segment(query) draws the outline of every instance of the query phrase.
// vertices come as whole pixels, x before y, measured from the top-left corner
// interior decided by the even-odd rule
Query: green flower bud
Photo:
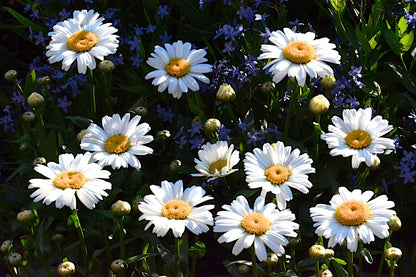
[[[326,77],[321,79],[320,83],[323,88],[328,91],[334,89],[336,86],[336,80],[334,76],[335,75],[327,75]]]
[[[312,113],[316,115],[319,115],[324,113],[328,111],[330,104],[330,103],[326,97],[324,95],[320,94],[311,99],[309,103],[309,107]]]
[[[41,77],[36,80],[36,84],[41,86],[45,86],[51,83],[51,77],[47,76],[42,76],[44,77]]]
[[[112,203],[111,209],[112,213],[117,216],[124,216],[129,214],[131,210],[131,207],[129,203],[125,201],[119,200],[118,201],[113,204]]]
[[[219,88],[216,95],[216,99],[222,101],[229,101],[235,99],[236,95],[235,91],[234,90],[231,85],[227,84],[222,84]]]
[[[385,250],[385,256],[388,260],[395,261],[396,261],[401,258],[402,254],[402,252],[399,248],[393,247],[391,247]]]
[[[237,270],[240,274],[244,276],[249,274],[251,270],[251,269],[248,265],[242,264],[240,264],[237,268]]]
[[[35,113],[34,113],[31,111],[26,111],[28,112],[24,112],[22,116],[23,120],[27,122],[32,122],[35,118]]]
[[[278,256],[274,253],[269,253],[265,262],[266,265],[270,265],[271,266],[277,264],[278,260]]]
[[[32,210],[25,210],[23,211],[18,213],[17,216],[17,221],[21,223],[26,224],[32,222],[34,219],[34,214]]]
[[[16,70],[8,70],[4,75],[5,80],[9,82],[10,82],[14,81],[17,77],[18,74]]]
[[[13,246],[13,241],[11,240],[6,240],[1,244],[0,249],[1,253],[5,254],[6,256],[9,253]]]
[[[388,224],[390,228],[392,231],[396,231],[400,230],[400,229],[402,225],[401,221],[395,214],[388,222]]]
[[[111,264],[111,270],[115,273],[119,273],[125,270],[126,269],[126,265],[124,260],[122,259],[115,259]]]
[[[115,68],[115,67],[114,63],[109,60],[104,60],[100,62],[98,66],[98,69],[102,72],[108,73],[113,71]]]
[[[146,107],[142,106],[137,106],[139,107],[136,107],[133,109],[134,113],[135,113],[141,116],[145,116],[148,112],[148,109]]]
[[[170,169],[171,171],[175,171],[179,168],[181,167],[181,161],[179,160],[173,160],[170,164]]]
[[[319,245],[314,245],[310,247],[308,252],[310,257],[315,260],[320,260],[324,258],[326,253],[326,249],[323,246]]]
[[[41,164],[45,165],[47,161],[46,162],[46,158],[42,157],[37,157],[32,161],[32,165],[35,166],[39,164]]]
[[[76,271],[75,266],[72,262],[68,261],[62,262],[64,263],[59,264],[58,268],[57,268],[59,276],[63,276],[64,277],[69,276],[73,274],[75,274]]]
[[[29,107],[34,108],[38,108],[44,101],[44,97],[40,94],[36,92],[32,92],[29,96],[26,101]]]
[[[265,94],[269,94],[274,91],[275,87],[275,83],[269,81],[269,82],[262,83],[259,88],[261,92]]]
[[[218,131],[219,130],[221,126],[221,122],[218,119],[214,118],[210,118],[205,122],[204,127],[207,131],[214,132]]]
[[[160,130],[162,131],[158,131],[157,134],[158,137],[162,137],[169,138],[171,135],[169,130]]]

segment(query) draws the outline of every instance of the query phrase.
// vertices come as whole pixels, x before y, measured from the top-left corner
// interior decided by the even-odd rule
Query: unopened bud
[[[402,226],[401,220],[395,215],[388,221],[388,224],[391,230],[394,231],[398,231]]]
[[[1,253],[5,254],[6,256],[12,248],[13,246],[13,241],[11,240],[6,240],[1,244],[0,249]]]
[[[242,264],[240,264],[237,268],[237,270],[240,274],[244,276],[249,274],[251,269],[248,265]]]
[[[148,112],[148,109],[146,107],[142,106],[137,106],[139,107],[135,107],[133,110],[135,113],[141,116],[145,116]]]
[[[216,95],[216,99],[222,101],[229,101],[235,99],[236,95],[236,94],[232,86],[228,84],[222,84],[219,88]]]
[[[402,252],[399,248],[393,247],[391,247],[385,250],[385,257],[389,260],[394,261],[392,260],[396,261],[401,258],[402,254]]]
[[[32,165],[35,166],[39,164],[45,165],[47,161],[46,162],[46,158],[42,157],[37,157],[32,161]]]
[[[196,125],[201,125],[202,124],[201,120],[199,116],[195,116],[192,121],[193,124]]]
[[[325,258],[330,258],[334,257],[334,254],[335,256],[334,250],[330,249],[325,249]]]
[[[129,203],[125,201],[119,200],[118,201],[113,204],[112,203],[111,209],[112,213],[117,216],[124,216],[129,214],[131,210],[131,207]]]
[[[221,122],[218,119],[214,118],[210,118],[205,122],[204,127],[207,131],[214,132],[218,131],[219,130],[221,126]]]
[[[289,242],[288,245],[292,247],[297,246],[300,242],[300,238],[298,237],[289,237],[287,238]],[[275,149],[275,144],[273,144],[273,149]]]
[[[181,161],[179,160],[173,160],[170,164],[170,169],[171,171],[175,171],[179,168],[181,167]]]
[[[35,113],[34,113],[31,111],[26,111],[28,112],[24,112],[22,116],[23,120],[27,122],[32,122],[35,118]]]
[[[87,129],[85,129],[81,130],[80,133],[79,131],[77,135],[77,139],[80,143],[81,142],[85,135],[89,133]]]
[[[25,210],[20,212],[19,212],[16,217],[18,222],[26,224],[32,222],[34,218],[34,214],[32,210]]]
[[[109,60],[104,60],[100,62],[98,66],[98,69],[102,72],[108,73],[113,71],[115,68],[115,66],[113,62]]]
[[[265,262],[266,265],[270,265],[271,266],[277,264],[278,260],[278,256],[274,253],[269,253]]]
[[[312,113],[316,115],[319,115],[324,113],[328,111],[330,104],[330,103],[326,97],[324,95],[320,94],[311,99],[309,103],[309,107]]]
[[[381,162],[380,158],[376,155],[372,155],[371,159],[372,158],[374,162],[374,163],[370,168],[370,169],[375,170],[377,170],[380,166]]]
[[[323,88],[328,91],[334,89],[336,86],[336,80],[334,76],[335,75],[327,75],[327,76],[321,79],[320,83]]]
[[[315,260],[320,260],[324,258],[325,256],[326,250],[323,246],[319,245],[314,245],[310,247],[308,252],[310,257]]]
[[[125,270],[126,266],[125,261],[122,259],[115,259],[111,264],[111,270],[115,273],[119,273]]]
[[[14,81],[17,77],[18,74],[16,70],[8,70],[4,75],[5,80],[9,82],[10,82]]]
[[[275,88],[275,83],[271,82],[264,82],[266,83],[262,83],[259,88],[262,93],[266,94],[270,94]]]
[[[62,262],[64,263],[59,264],[58,269],[57,268],[59,276],[63,276],[64,277],[69,276],[73,274],[75,274],[76,270],[75,271],[75,266],[72,262],[68,261]]]
[[[158,131],[157,134],[158,137],[162,137],[169,138],[171,135],[169,130],[160,130],[162,131]]]
[[[323,270],[320,270],[317,275],[317,276],[322,277],[332,277],[333,275],[331,271],[327,269]]]
[[[36,92],[32,92],[29,96],[26,101],[27,101],[28,106],[32,108],[36,108],[40,106],[44,101],[44,97],[40,94]]]
[[[51,80],[52,79],[48,76],[44,76],[42,77],[41,77],[36,80],[36,84],[41,86],[45,86],[49,84],[50,84]]]
[[[15,252],[15,253],[10,254],[8,257],[8,262],[11,266],[16,267],[20,266],[22,262],[23,258],[21,254]]]

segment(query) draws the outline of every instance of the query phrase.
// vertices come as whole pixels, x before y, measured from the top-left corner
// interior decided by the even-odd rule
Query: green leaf
[[[153,257],[159,255],[156,253],[145,253],[147,254],[143,254],[130,257],[126,260],[126,263],[129,264],[140,261],[141,260],[149,257]]]
[[[204,114],[204,103],[199,93],[191,93],[188,98],[187,96],[188,106],[189,108],[194,115],[199,115]]]
[[[21,23],[25,26],[27,27],[31,27],[33,31],[44,31],[44,28],[39,25],[36,24],[30,20],[9,7],[2,6],[2,8],[3,8],[7,11]]]
[[[366,38],[359,28],[359,26],[356,26],[355,33],[355,34],[360,46],[361,46],[365,53],[369,53],[372,49]]]
[[[190,247],[189,252],[188,252],[190,257],[200,258],[204,256],[205,256],[206,252],[206,247],[204,243],[200,241],[197,241],[194,245]]]
[[[67,221],[67,225],[69,226],[73,226],[72,225],[76,228],[80,228],[80,223],[79,218],[77,214],[77,210],[73,210],[72,214],[68,217]]]
[[[34,86],[36,79],[36,74],[34,70],[30,70],[32,71],[26,76],[25,86],[24,87],[24,91],[23,93],[25,97],[28,97],[34,90]]]
[[[360,254],[365,260],[368,264],[372,264],[373,263],[373,259],[371,253],[368,249],[364,248],[360,251]]]
[[[67,119],[71,121],[76,125],[81,128],[87,128],[92,122],[93,124],[93,120],[90,119],[85,117],[79,116],[65,116],[65,119]]]
[[[28,250],[33,249],[36,247],[36,242],[32,237],[27,235],[23,235],[20,239],[21,243],[23,247],[23,248]]]
[[[397,24],[397,27],[396,32],[399,38],[403,36],[403,35],[406,31],[408,27],[407,20],[403,17],[405,16],[402,16]]]
[[[342,260],[337,258],[332,258],[328,261],[330,261],[334,267],[336,272],[337,272],[336,276],[344,277],[348,276],[348,272],[342,267],[342,265],[346,265],[346,262]],[[342,261],[342,263],[340,262]]]
[[[408,33],[400,38],[401,50],[402,53],[409,51],[413,43],[414,37],[414,33],[413,31],[409,33]]]
[[[400,55],[401,51],[401,45],[393,30],[389,29],[385,29],[383,32],[383,35],[387,43],[390,47],[393,52],[397,55]]]

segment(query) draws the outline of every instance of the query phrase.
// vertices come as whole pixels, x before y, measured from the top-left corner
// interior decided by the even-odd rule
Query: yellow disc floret
[[[83,187],[87,181],[87,179],[83,173],[75,171],[63,171],[56,176],[53,181],[54,185],[58,188],[65,189],[67,188],[78,189]]]
[[[86,30],[82,30],[75,33],[70,36],[67,40],[67,46],[69,50],[72,50],[78,52],[85,52],[90,50],[97,44],[98,40],[95,34],[90,32]]]
[[[271,224],[270,220],[260,213],[250,213],[246,215],[245,215],[241,221],[241,226],[244,230],[250,234],[261,235],[265,233],[270,229],[271,225]]]
[[[165,69],[168,74],[169,75],[173,77],[182,77],[188,73],[189,73],[190,69],[190,65],[188,61],[182,58],[173,58],[171,59],[170,59],[168,64],[165,67]]]
[[[227,165],[227,161],[225,160],[220,160],[213,162],[210,166],[209,172],[210,174],[214,174],[217,170],[220,174],[222,169],[222,168],[226,166]]]
[[[107,153],[116,154],[120,154],[125,152],[128,151],[131,145],[130,140],[125,136],[121,134],[117,134],[117,135],[110,136],[106,141],[104,145],[104,148]]]
[[[366,131],[358,129],[355,130],[351,131],[350,131],[345,138],[345,141],[347,145],[354,149],[360,149],[368,147],[371,143],[372,140],[370,134]]]
[[[335,212],[335,216],[338,222],[343,225],[348,226],[359,226],[365,223],[369,218],[371,214],[370,209],[367,204],[361,201],[355,200],[346,200],[342,204],[338,206]]]
[[[287,44],[287,45],[283,50],[283,54],[285,58],[293,63],[300,64],[304,64],[308,63],[314,59],[316,58],[316,54],[315,49],[313,46],[308,43],[304,41],[294,41]]]
[[[275,185],[280,185],[287,181],[289,179],[290,175],[290,170],[286,166],[280,165],[272,165],[265,170],[265,173],[266,179]]]
[[[162,216],[166,217],[170,219],[186,219],[192,211],[192,207],[189,203],[182,200],[170,200],[165,203],[161,210]]]

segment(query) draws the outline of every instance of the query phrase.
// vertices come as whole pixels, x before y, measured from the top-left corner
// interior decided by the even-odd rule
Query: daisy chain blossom
[[[60,163],[50,162],[46,166],[39,164],[35,166],[34,170],[47,178],[43,179],[38,178],[30,179],[28,189],[37,189],[29,196],[34,198],[33,202],[38,202],[42,200],[44,204],[48,205],[55,201],[56,207],[60,209],[64,206],[69,206],[72,210],[76,209],[76,196],[88,209],[93,209],[96,203],[103,199],[103,196],[109,196],[104,190],[110,190],[112,187],[111,183],[102,179],[109,179],[110,175],[110,171],[103,170],[101,166],[91,161],[91,153],[87,153],[74,156],[68,153],[59,155],[58,159]]]
[[[181,237],[186,228],[196,235],[209,231],[209,225],[213,225],[213,216],[209,210],[213,209],[215,205],[196,206],[204,202],[214,198],[210,196],[205,196],[205,191],[201,187],[193,186],[184,190],[182,179],[174,183],[165,180],[161,182],[161,186],[151,185],[150,190],[154,193],[149,195],[145,196],[143,202],[138,205],[138,209],[144,214],[140,216],[139,221],[144,219],[150,221],[145,227],[145,231],[152,225],[154,225],[153,232],[159,237],[164,237],[171,228],[173,234],[176,238]]]
[[[86,10],[78,11],[73,12],[73,18],[58,23],[53,27],[53,31],[47,34],[52,37],[49,45],[45,48],[48,49],[45,56],[49,57],[48,62],[53,63],[62,61],[62,69],[68,71],[75,60],[77,61],[77,68],[79,73],[85,74],[88,67],[91,71],[96,68],[96,63],[95,58],[103,60],[105,56],[116,53],[119,43],[118,36],[114,34],[118,30],[109,23],[103,24],[104,18],[99,16],[94,10]]]
[[[153,86],[158,86],[158,91],[162,92],[168,89],[168,93],[171,94],[175,98],[180,99],[183,93],[187,93],[189,88],[193,91],[199,91],[199,85],[197,80],[207,84],[211,81],[204,74],[212,71],[212,65],[204,64],[207,60],[204,56],[206,55],[206,50],[202,49],[191,49],[191,44],[187,42],[184,43],[180,40],[172,44],[166,43],[164,48],[156,45],[154,51],[146,62],[156,70],[149,72],[145,77],[145,79],[149,79],[154,78],[152,82]]]
[[[145,123],[139,124],[141,118],[138,114],[130,120],[130,114],[126,113],[121,119],[119,114],[112,115],[112,117],[106,116],[102,118],[102,128],[93,123],[87,128],[88,133],[83,138],[80,145],[81,149],[93,152],[92,158],[97,161],[102,166],[111,165],[113,169],[117,169],[121,167],[127,168],[129,165],[137,169],[141,169],[141,164],[136,155],[145,155],[153,153],[153,149],[145,145],[153,140],[153,136],[147,134],[150,130],[149,124]]]
[[[245,197],[240,195],[229,205],[222,205],[222,211],[219,211],[215,219],[214,232],[225,232],[218,239],[218,243],[228,243],[236,241],[231,252],[237,256],[242,250],[254,245],[256,255],[259,261],[265,261],[267,258],[267,253],[266,246],[279,256],[285,253],[284,247],[289,243],[286,237],[297,237],[295,230],[299,228],[299,224],[295,223],[295,216],[290,210],[278,211],[274,203],[269,203],[265,205],[265,199],[260,196],[255,201],[253,209],[249,207],[249,203]]]
[[[285,146],[281,141],[271,144],[267,143],[263,145],[263,149],[255,148],[252,153],[246,153],[244,161],[244,167],[246,174],[246,181],[251,189],[262,188],[261,194],[264,198],[268,191],[276,195],[276,199],[279,209],[286,209],[286,202],[292,199],[293,195],[290,188],[294,188],[306,194],[312,186],[307,174],[311,173],[315,173],[315,169],[311,165],[313,160],[305,153],[300,156],[300,149],[293,149],[289,146]]]
[[[373,166],[376,161],[375,155],[382,153],[387,149],[394,149],[394,140],[382,136],[394,129],[388,122],[379,115],[371,119],[373,110],[369,107],[365,109],[349,109],[343,110],[343,120],[337,116],[331,118],[333,125],[328,126],[329,133],[321,134],[321,139],[325,140],[331,150],[329,153],[332,156],[342,155],[344,157],[352,156],[352,168],[358,168],[361,162],[365,162],[367,166]]]
[[[388,222],[396,213],[389,208],[394,207],[394,202],[388,200],[386,195],[382,195],[370,200],[375,192],[366,190],[363,194],[361,190],[357,189],[350,192],[344,187],[339,187],[339,194],[334,195],[330,201],[330,205],[323,204],[319,204],[314,207],[310,208],[310,214],[316,228],[315,233],[328,239],[328,246],[333,247],[337,244],[343,244],[345,241],[348,249],[352,252],[356,252],[358,247],[359,238],[367,244],[375,240],[375,236],[382,239],[389,236],[389,229]]]
[[[288,28],[284,28],[283,32],[279,30],[271,33],[269,40],[272,44],[262,44],[260,49],[263,53],[257,59],[272,59],[262,68],[267,70],[274,75],[272,79],[275,83],[279,83],[285,76],[296,78],[298,85],[304,87],[307,75],[312,78],[321,77],[323,78],[329,75],[333,74],[333,69],[325,62],[339,64],[341,56],[335,49],[335,44],[329,42],[328,38],[315,39],[315,34],[311,32],[303,33],[296,33]]]

